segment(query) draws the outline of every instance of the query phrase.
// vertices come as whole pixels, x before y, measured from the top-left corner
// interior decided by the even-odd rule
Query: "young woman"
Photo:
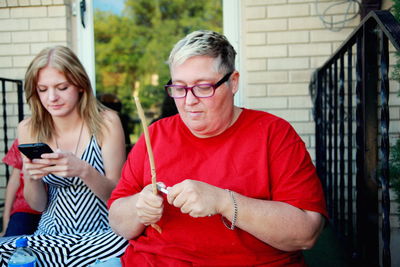
[[[28,143],[43,142],[48,144],[55,153],[44,153],[40,159],[23,159],[25,185],[24,194],[27,201],[32,208],[43,213],[37,231],[28,238],[30,246],[38,257],[39,266],[86,266],[96,261],[122,255],[126,246],[125,240],[113,233],[108,224],[106,202],[119,179],[122,166],[125,159],[124,135],[121,123],[117,114],[98,103],[93,93],[88,76],[76,55],[67,47],[58,46],[44,49],[34,59],[28,68],[25,78],[25,90],[26,98],[32,112],[32,116],[22,121],[18,127],[18,138],[21,144]],[[16,238],[0,239],[0,264],[5,265],[13,251]]]

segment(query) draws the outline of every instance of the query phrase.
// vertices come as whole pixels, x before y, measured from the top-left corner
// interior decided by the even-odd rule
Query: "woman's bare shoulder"
[[[120,121],[119,117],[116,111],[110,110],[103,110],[101,114],[103,118],[107,125],[111,126]]]
[[[31,134],[30,126],[31,128],[31,119],[30,117],[21,121],[18,125],[17,131],[18,133],[18,138],[20,143],[24,143],[31,142],[33,138],[32,139],[30,132]]]
[[[29,130],[29,129],[31,126],[31,119],[30,117],[25,119],[20,122],[19,122],[18,126],[18,130],[19,132],[21,131],[25,131]]]

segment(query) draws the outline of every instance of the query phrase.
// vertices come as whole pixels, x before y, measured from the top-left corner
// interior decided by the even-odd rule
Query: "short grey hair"
[[[180,65],[190,58],[196,56],[208,56],[217,59],[216,71],[223,72],[231,72],[235,70],[235,60],[236,52],[225,36],[214,31],[200,30],[191,33],[176,43],[169,56],[168,62],[170,69],[174,66]]]

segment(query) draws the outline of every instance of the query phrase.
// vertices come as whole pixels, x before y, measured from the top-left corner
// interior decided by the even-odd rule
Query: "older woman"
[[[234,66],[236,52],[224,36],[210,31],[197,31],[190,34],[176,44],[170,55],[169,61],[171,80],[165,87],[170,97],[174,98],[179,114],[156,122],[149,128],[159,180],[166,184],[168,194],[151,194],[151,173],[144,140],[140,139],[132,150],[124,167],[121,179],[110,199],[110,224],[116,233],[131,241],[122,259],[124,266],[221,266],[305,266],[301,250],[312,247],[322,229],[326,212],[322,188],[304,143],[287,122],[268,113],[234,106],[234,94],[238,91],[239,75]],[[148,226],[155,223],[161,227],[161,233]]]

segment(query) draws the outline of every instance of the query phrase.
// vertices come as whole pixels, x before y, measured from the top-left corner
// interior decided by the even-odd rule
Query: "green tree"
[[[142,104],[146,110],[156,110],[160,107],[164,94],[162,86],[169,80],[169,71],[166,62],[170,51],[175,43],[189,32],[199,29],[207,29],[222,32],[222,0],[204,0],[200,1],[184,0],[126,0],[124,13],[120,16],[106,12],[96,11],[95,18],[96,72],[97,88],[100,93],[114,93],[122,100],[124,109],[123,111],[132,115],[135,110],[132,98],[133,91],[137,90]]]

